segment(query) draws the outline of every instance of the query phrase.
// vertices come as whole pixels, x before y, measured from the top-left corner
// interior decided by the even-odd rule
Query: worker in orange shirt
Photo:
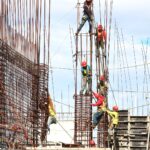
[[[101,48],[103,53],[104,53],[104,47],[106,43],[107,38],[107,34],[105,30],[105,28],[104,30],[102,25],[98,25],[98,28],[97,26],[95,37],[96,35],[96,44],[95,42],[96,46],[96,56],[99,56],[99,48]]]

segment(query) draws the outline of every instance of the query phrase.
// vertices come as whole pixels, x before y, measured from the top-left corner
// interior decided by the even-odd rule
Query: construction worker
[[[93,12],[92,9],[92,0],[85,0],[83,8],[83,14],[81,22],[77,30],[76,35],[80,32],[86,21],[88,21],[89,25],[89,33],[93,32],[92,31],[92,26],[94,18]]]
[[[95,42],[96,46],[96,55],[98,58],[99,54],[99,48],[103,49],[102,50],[103,56],[104,54],[104,46],[106,42],[107,36],[107,32],[106,34],[105,28],[104,30],[102,25],[98,25],[98,28],[97,26],[95,37],[96,35],[96,44]]]
[[[93,119],[93,123],[92,127],[93,129],[97,126],[101,119],[104,113],[104,111],[106,111],[105,97],[97,93],[93,92],[93,96],[97,99],[97,102],[95,104],[91,104],[91,106],[97,106],[98,108],[98,110],[95,114],[94,112]]]
[[[49,94],[48,95],[48,107],[49,115],[47,123],[47,127],[49,132],[50,132],[50,125],[52,124],[56,124],[57,120],[56,122],[56,111],[55,111],[53,103],[51,98]]]
[[[107,92],[108,88],[108,86],[104,75],[101,75],[99,79],[100,81],[98,84],[98,89],[100,90],[100,94],[106,97]]]
[[[88,95],[91,89],[91,69],[89,65],[88,66],[86,61],[84,61],[81,63],[81,67],[82,79],[82,87],[80,93],[80,94],[84,94],[83,93],[85,90]]]
[[[111,111],[107,109],[106,110],[106,111],[111,118],[111,119],[110,123],[109,128],[112,130],[117,127],[119,120],[118,106],[113,106],[113,111]]]

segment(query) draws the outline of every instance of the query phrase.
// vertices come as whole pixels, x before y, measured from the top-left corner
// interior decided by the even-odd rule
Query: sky
[[[143,58],[141,49],[142,45],[141,42],[143,42],[144,47],[146,50],[146,41],[150,39],[149,29],[150,25],[150,9],[149,11],[150,1],[148,0],[113,0],[112,20],[112,24],[110,62],[110,79],[111,85],[113,89],[126,90],[137,90],[137,84],[138,86],[138,90],[142,90],[146,88],[148,80],[144,77],[144,70],[141,71],[140,68],[126,70],[122,70],[122,80],[119,75],[120,72],[114,69],[115,68],[121,67],[129,65],[130,66],[137,64],[143,64]],[[77,27],[77,17],[76,0],[52,0],[51,5],[51,62],[53,69],[53,85],[52,82],[51,73],[50,76],[49,84],[50,88],[50,92],[52,96],[55,100],[60,101],[68,105],[74,106],[74,102],[73,98],[74,92],[74,79],[73,70],[61,69],[56,68],[73,68],[72,51],[73,47],[73,54],[75,51],[75,43],[74,39],[73,34],[71,34],[72,40],[70,38],[69,27],[75,32]],[[115,23],[120,33],[122,29],[124,39],[124,43],[126,51],[127,58],[127,62],[120,60],[123,63],[118,63],[119,57],[119,53],[117,56],[117,48],[114,47],[114,41],[117,40],[114,27]],[[137,96],[135,93],[131,96],[125,93],[123,94],[117,93],[115,96],[118,102],[117,102],[120,107],[125,109],[134,106],[135,102],[130,103],[130,99],[137,99],[136,104],[137,106],[138,101],[137,97],[142,97],[143,95]],[[94,0],[94,7],[95,21],[99,23],[99,0]],[[68,107],[64,106],[62,107],[57,103],[55,103],[56,109],[58,112],[63,111],[68,111]],[[101,0],[101,9],[102,17],[103,19],[104,5],[104,0]],[[88,24],[86,24],[81,31],[85,32],[88,31]],[[131,80],[132,88],[129,88],[129,84],[125,82],[130,79]],[[149,51],[147,51],[147,62],[150,58],[148,57],[150,56]],[[125,77],[128,73],[131,74],[129,78]],[[113,95],[110,91],[110,99],[112,99]],[[82,15],[82,7],[80,13],[80,19]],[[134,42],[134,53],[133,50],[133,44]],[[85,1],[81,0],[80,2],[82,3]],[[148,76],[148,68],[146,72]],[[114,105],[114,101],[110,104]],[[71,109],[72,113],[75,109]],[[117,78],[120,78],[119,83]],[[142,104],[146,103],[144,100]],[[132,36],[134,41],[132,42]],[[71,46],[71,40],[73,41]],[[54,88],[54,94],[52,93]],[[124,100],[128,98],[128,101]],[[122,99],[121,103],[119,99]],[[123,100],[126,103],[122,103]],[[80,71],[77,72],[80,74]],[[110,0],[108,0],[109,4]],[[116,77],[114,80],[114,76]],[[136,56],[136,62],[135,58]]]

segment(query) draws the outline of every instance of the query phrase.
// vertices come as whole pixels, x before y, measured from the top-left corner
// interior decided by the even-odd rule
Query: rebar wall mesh
[[[41,132],[40,125],[43,125],[45,121],[46,112],[40,115],[41,111],[38,105],[42,99],[41,96],[43,89],[47,88],[47,74],[48,72],[46,67],[42,65],[38,67],[30,61],[18,53],[13,50],[4,42],[0,41],[0,148],[21,149],[26,145],[37,145],[39,141],[38,135],[41,136]],[[38,91],[39,93],[41,95],[38,95]],[[38,87],[43,86],[40,88]]]

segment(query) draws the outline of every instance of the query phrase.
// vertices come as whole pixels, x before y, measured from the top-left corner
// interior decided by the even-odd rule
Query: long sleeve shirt
[[[115,111],[106,110],[108,114],[112,119],[112,123],[115,125],[118,125],[119,119],[119,113]]]
[[[98,101],[94,104],[90,104],[93,106],[102,106],[104,101],[105,97],[99,94],[95,93],[93,93],[94,96],[97,100]]]

